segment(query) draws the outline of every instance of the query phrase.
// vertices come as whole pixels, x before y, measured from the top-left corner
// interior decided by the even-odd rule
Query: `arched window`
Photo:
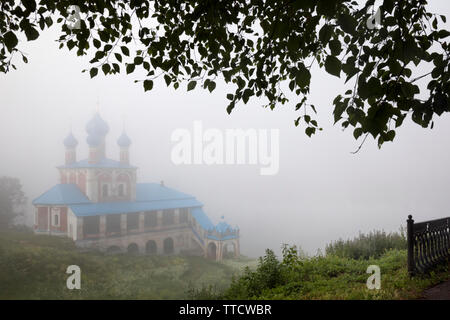
[[[58,208],[51,208],[51,221],[53,226],[58,227],[60,226],[60,209]]]
[[[151,240],[149,240],[146,244],[146,253],[150,255],[153,255],[157,253],[157,245],[155,241]]]
[[[119,184],[118,189],[118,196],[123,197],[125,195],[124,184]]]
[[[163,242],[163,248],[164,254],[172,254],[174,251],[174,243],[173,239],[169,237],[170,238],[166,238]]]
[[[102,197],[108,197],[108,186],[107,184],[103,184],[102,189]]]

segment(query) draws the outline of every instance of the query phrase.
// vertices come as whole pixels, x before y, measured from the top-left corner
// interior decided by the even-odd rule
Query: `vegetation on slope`
[[[413,299],[420,298],[424,289],[441,282],[449,279],[449,272],[448,265],[440,266],[428,275],[424,275],[410,278],[406,268],[407,252],[401,248],[404,244],[404,235],[388,234],[381,232],[374,232],[368,235],[361,234],[358,238],[348,241],[341,241],[327,246],[327,256],[301,257],[298,253],[296,247],[283,246],[282,261],[278,260],[272,250],[266,250],[265,256],[260,258],[256,270],[251,270],[247,268],[241,277],[234,279],[230,287],[215,298],[230,299]],[[366,273],[369,265],[376,265],[380,267],[381,277],[381,286],[380,290],[368,289],[366,284],[370,274]]]
[[[211,285],[218,290],[222,290],[230,284],[233,275],[245,265],[249,264],[250,260],[245,258],[235,261],[231,264],[214,262],[200,257],[137,256],[127,255],[108,255],[97,252],[81,252],[74,246],[73,242],[67,239],[22,232],[0,232],[0,299],[180,299],[189,297],[189,293],[196,288]],[[66,280],[70,275],[65,273],[68,265],[78,265],[81,269],[81,290],[69,290],[66,286]]]
[[[403,250],[407,248],[407,242],[405,233],[403,229],[400,229],[400,233],[387,233],[383,231],[374,231],[367,234],[360,233],[358,237],[350,240],[346,240],[340,239],[326,246],[325,250],[326,254],[340,257],[356,259],[369,259],[370,257],[379,258],[387,251],[385,250],[394,249]]]
[[[406,250],[402,249],[404,236],[379,232],[363,235],[350,241],[339,241],[327,246],[326,255],[310,257],[299,254],[296,247],[284,246],[280,261],[270,249],[258,261],[245,258],[229,260],[219,263],[199,257],[187,257],[108,255],[96,252],[80,252],[69,239],[46,236],[39,236],[24,232],[0,232],[0,299],[181,299],[186,298],[207,299],[419,299],[424,289],[449,278],[448,266],[442,266],[425,276],[409,278],[406,267]],[[75,264],[81,268],[81,290],[67,290],[66,281],[69,276],[66,272],[67,266]],[[381,271],[381,290],[369,290],[366,285],[369,275],[366,271],[369,265],[378,265]]]

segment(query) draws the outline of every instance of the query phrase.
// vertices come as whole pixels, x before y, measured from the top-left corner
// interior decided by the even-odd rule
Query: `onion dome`
[[[106,135],[109,131],[109,127],[107,123],[103,120],[99,114],[100,113],[96,113],[92,119],[88,122],[86,126],[86,130],[89,135],[95,136],[99,136],[101,137]]]
[[[101,143],[101,138],[97,135],[89,134],[86,140],[89,146],[94,147],[96,147],[100,145]]]
[[[77,139],[73,136],[72,132],[71,131],[63,141],[64,145],[68,148],[72,148],[76,147],[78,143]]]
[[[125,132],[123,132],[119,138],[118,137],[117,144],[121,147],[129,147],[131,144],[131,140]]]

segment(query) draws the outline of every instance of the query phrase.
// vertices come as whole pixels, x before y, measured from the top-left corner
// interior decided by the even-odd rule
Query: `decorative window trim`
[[[51,225],[55,227],[60,227],[61,225],[61,221],[60,208],[51,208]],[[57,216],[57,223],[55,223],[55,219]]]

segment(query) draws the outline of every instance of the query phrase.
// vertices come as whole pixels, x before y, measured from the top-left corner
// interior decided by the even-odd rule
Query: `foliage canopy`
[[[321,128],[313,117],[317,109],[307,101],[311,83],[311,68],[316,64],[330,74],[348,81],[351,88],[334,98],[334,120],[345,128],[352,127],[355,138],[371,135],[377,140],[379,146],[394,139],[396,130],[408,115],[421,127],[433,127],[433,116],[448,112],[450,106],[449,61],[448,31],[439,27],[447,18],[428,12],[425,0],[396,1],[384,0],[380,8],[382,17],[380,24],[370,28],[368,21],[373,18],[374,0],[370,0],[361,6],[356,1],[304,0],[172,0],[146,1],[105,0],[73,1],[24,0],[19,4],[13,0],[4,0],[0,5],[0,72],[8,72],[14,65],[11,59],[14,54],[22,54],[25,63],[28,59],[20,50],[19,34],[24,34],[28,40],[35,40],[42,30],[50,27],[55,21],[61,25],[60,48],[66,47],[80,56],[87,55],[91,58],[89,72],[91,77],[97,76],[100,70],[106,75],[124,71],[129,74],[143,69],[146,76],[139,80],[146,91],[152,89],[154,80],[161,76],[167,85],[176,89],[185,81],[188,91],[200,87],[212,91],[216,88],[216,77],[223,77],[225,82],[234,84],[236,90],[226,94],[228,101],[227,111],[231,112],[240,101],[247,103],[251,98],[264,97],[265,107],[273,108],[289,102],[282,84],[297,95],[293,105],[301,114],[295,121],[295,125],[303,124],[308,137]],[[417,74],[421,63],[429,70],[426,74]],[[421,90],[417,83],[422,78],[426,83],[426,90]],[[79,18],[74,29],[74,17]]]
[[[19,179],[10,177],[0,177],[0,229],[5,229],[12,226],[16,217],[23,214],[20,210],[21,206],[25,204],[26,198],[21,185]]]

